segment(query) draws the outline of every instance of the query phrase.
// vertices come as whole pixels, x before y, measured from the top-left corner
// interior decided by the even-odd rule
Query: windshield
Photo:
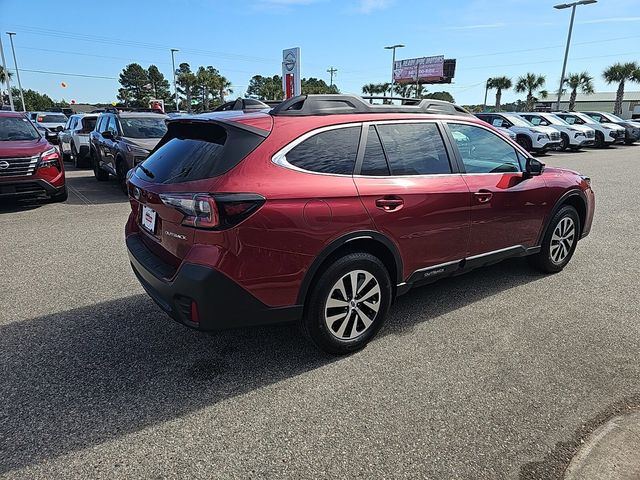
[[[549,123],[553,125],[565,126],[569,123],[566,122],[561,118],[553,114],[546,114],[541,116],[546,119]]]
[[[605,113],[607,114],[603,114],[602,116],[606,121],[615,122],[622,122],[626,121],[616,115],[609,113]]]
[[[156,118],[147,117],[135,118],[122,118],[121,116],[120,121],[124,137],[135,138],[159,138],[163,137],[167,130],[164,117]]]
[[[37,116],[37,121],[41,123],[65,123],[67,122],[67,118],[65,115],[61,114],[43,114]]]
[[[0,117],[0,141],[39,140],[40,135],[32,123],[27,118],[21,117]]]
[[[529,127],[533,126],[531,123],[516,115],[504,114],[504,117],[515,126],[524,127]]]
[[[579,113],[572,114],[584,121],[584,123],[593,124],[597,124],[599,123],[589,116],[585,114]]]

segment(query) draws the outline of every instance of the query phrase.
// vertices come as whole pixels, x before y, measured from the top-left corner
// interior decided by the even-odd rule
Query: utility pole
[[[9,76],[9,72],[7,68],[2,44],[1,35],[0,38],[0,51],[4,72],[5,77],[5,81],[7,86],[9,98],[10,103],[11,111],[15,111]]]
[[[329,74],[330,72],[330,87],[333,87],[333,79],[335,72],[336,74],[338,70],[332,66],[327,71]]]
[[[172,48],[171,51],[172,60],[173,76],[173,80],[175,96],[176,111],[179,111],[179,106],[178,93],[176,83],[176,75],[175,60],[174,56],[175,52],[179,51],[178,49]]]
[[[18,84],[22,101],[23,111],[26,112],[26,106],[23,93],[19,72],[14,46],[13,37],[17,33],[13,32],[6,32],[9,36],[12,50],[16,74]]]
[[[385,45],[384,49],[392,50],[393,51],[392,58],[391,82],[391,94],[393,97],[393,92],[395,80],[395,74],[394,76],[395,67],[396,49],[405,47],[405,45],[401,44],[394,44],[396,45],[386,46]]]
[[[558,92],[556,108],[559,112],[562,93],[565,77],[566,67],[568,56],[572,33],[572,30],[574,22],[576,7],[579,5],[585,5],[597,3],[597,0],[582,0],[567,4],[563,4],[555,5],[553,8],[561,10],[561,9],[572,8],[571,16],[568,34],[565,52],[562,70]]]

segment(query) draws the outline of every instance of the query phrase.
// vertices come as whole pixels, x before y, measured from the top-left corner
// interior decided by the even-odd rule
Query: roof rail
[[[390,104],[381,105],[368,103],[361,97],[353,95],[332,94],[330,95],[303,95],[294,97],[284,101],[272,109],[270,113],[275,116],[297,116],[320,115],[365,113],[419,113],[465,115],[472,115],[461,106],[444,101],[431,99],[401,99],[406,100],[411,100],[413,104],[396,105]]]
[[[269,105],[259,100],[247,98],[239,98],[234,101],[227,102],[213,109],[213,111],[228,111],[233,110],[235,111],[240,110],[244,111],[269,109]]]

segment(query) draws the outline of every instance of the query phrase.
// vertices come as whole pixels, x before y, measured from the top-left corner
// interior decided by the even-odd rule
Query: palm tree
[[[222,103],[226,102],[225,101],[225,95],[234,93],[232,88],[231,90],[232,83],[225,77],[221,75],[217,75],[216,82],[219,96]]]
[[[631,81],[640,82],[640,66],[635,62],[628,62],[626,63],[617,63],[607,68],[603,73],[603,77],[608,84],[618,83],[618,86],[614,110],[614,114],[618,115],[622,114],[622,103],[624,96],[625,81]]]
[[[509,90],[512,86],[512,81],[509,77],[503,76],[501,77],[496,77],[492,78],[488,83],[488,88],[492,89],[496,89],[496,105],[495,107],[496,111],[500,111],[501,102],[502,90]]]
[[[8,78],[11,79],[13,75],[12,72],[8,71],[6,73],[4,69],[1,65],[0,67],[0,83],[6,83],[6,79]]]
[[[369,96],[375,96],[378,92],[378,85],[376,84],[370,83],[363,86],[362,89],[363,94],[365,94]],[[370,103],[373,103],[373,99],[369,99]]]
[[[569,105],[569,111],[574,111],[577,92],[579,89],[584,94],[593,94],[594,92],[593,77],[591,76],[586,71],[580,73],[568,74],[564,81],[564,82],[571,91]]]
[[[527,92],[526,105],[527,112],[533,110],[535,103],[537,99],[535,95],[538,92],[542,98],[547,98],[548,92],[543,89],[546,80],[544,75],[537,75],[534,73],[528,73],[524,76],[519,77],[515,86],[515,91],[519,93]]]

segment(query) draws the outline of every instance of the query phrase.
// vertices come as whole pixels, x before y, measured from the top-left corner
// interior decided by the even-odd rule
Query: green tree
[[[533,110],[538,98],[534,95],[539,94],[541,98],[547,98],[548,92],[542,88],[544,88],[545,82],[546,80],[544,75],[537,75],[534,73],[527,73],[527,74],[518,78],[514,90],[519,93],[527,93],[526,102],[526,107],[527,111]]]
[[[148,72],[140,64],[133,63],[126,66],[120,74],[119,79],[121,87],[118,92],[118,99],[137,107],[147,107],[148,101],[152,94],[151,86]]]
[[[219,74],[218,74],[215,82],[220,103],[225,103],[225,95],[229,94],[229,95],[233,93],[233,89],[231,88],[232,84],[227,78]]]
[[[455,102],[454,97],[448,92],[444,91],[440,91],[438,92],[427,93],[421,96],[423,98],[433,99],[447,101],[453,103]]]
[[[591,76],[586,71],[580,73],[568,74],[563,83],[570,89],[569,111],[574,111],[576,98],[578,89],[585,94],[593,94],[594,92],[593,77]]]
[[[169,82],[159,70],[156,65],[150,65],[147,70],[147,75],[149,80],[151,95],[154,99],[158,99],[165,100],[169,99],[171,96],[169,89]]]
[[[378,84],[368,83],[370,84],[363,85],[362,89],[362,93],[368,96],[376,96],[378,92],[378,88],[379,88]],[[373,103],[373,99],[369,99],[370,103]]]
[[[27,88],[23,93],[27,111],[46,111],[55,106],[55,103],[49,96]],[[12,94],[13,96],[15,109],[18,111],[23,111],[19,88],[12,88]]]
[[[340,93],[336,85],[330,86],[323,80],[312,77],[308,78],[303,78],[301,81],[301,86],[302,94],[333,94]]]
[[[246,94],[249,97],[253,97],[262,100],[279,100],[284,98],[284,92],[282,88],[282,79],[279,75],[275,75],[272,77],[265,77],[260,75],[256,75],[250,79]]]
[[[1,65],[0,68],[0,83],[5,84],[6,82],[7,76],[10,80],[13,76],[12,72],[8,71],[6,73],[4,69]]]
[[[509,77],[504,76],[500,77],[496,77],[487,82],[488,88],[496,90],[496,99],[495,110],[500,112],[501,105],[502,90],[506,90],[512,88],[512,81]]]
[[[628,62],[626,63],[617,63],[607,68],[603,73],[603,77],[608,84],[618,83],[618,85],[614,110],[614,114],[618,115],[622,115],[622,102],[624,97],[625,83],[628,81],[640,82],[640,66],[635,62]]]
[[[200,109],[203,111],[208,111],[211,99],[216,99],[218,95],[218,80],[220,76],[218,70],[210,66],[205,67],[200,66],[195,74],[197,83],[196,87],[198,100],[200,101]]]
[[[178,86],[178,93],[184,95],[186,102],[186,107],[188,112],[192,112],[192,101],[194,93],[198,94],[198,80],[195,74],[191,70],[189,63],[181,63],[179,66],[176,82]]]

